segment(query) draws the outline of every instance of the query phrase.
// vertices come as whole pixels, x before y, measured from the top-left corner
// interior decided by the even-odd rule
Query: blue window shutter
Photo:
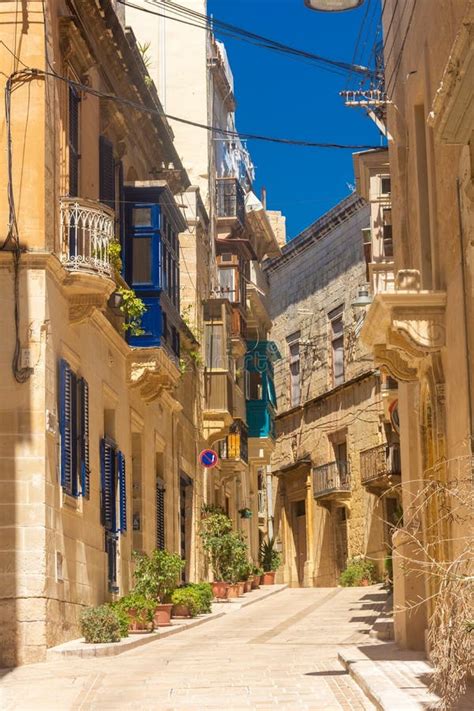
[[[120,531],[124,533],[127,529],[127,509],[126,486],[126,474],[125,457],[120,450],[117,454],[118,473],[119,485],[119,492],[120,500],[119,498],[120,518]]]
[[[105,438],[101,440],[100,454],[101,472],[101,517],[102,525],[109,531],[115,532],[116,515],[115,514],[115,449]]]
[[[73,464],[72,408],[72,373],[69,364],[64,360],[60,360],[60,441],[61,445],[60,450],[60,463],[61,485],[67,493],[72,494]]]
[[[81,490],[82,496],[88,499],[90,498],[90,476],[89,453],[89,394],[87,381],[82,377],[78,382],[79,389],[80,405],[80,462]]]

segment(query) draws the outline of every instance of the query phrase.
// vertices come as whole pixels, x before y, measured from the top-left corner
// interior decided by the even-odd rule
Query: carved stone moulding
[[[391,376],[400,381],[410,382],[418,379],[426,359],[436,356],[445,345],[446,341],[445,315],[446,293],[439,291],[423,291],[417,289],[416,274],[410,274],[413,289],[403,289],[377,294],[370,308],[361,333],[362,338],[372,350],[377,364],[386,370]],[[403,272],[402,279],[398,279],[398,283],[408,284]]]
[[[142,400],[147,403],[161,397],[166,399],[171,409],[175,410],[174,399],[171,394],[174,390],[179,380],[179,370],[175,364],[162,348],[132,348],[127,359],[127,378],[131,387],[137,389]]]

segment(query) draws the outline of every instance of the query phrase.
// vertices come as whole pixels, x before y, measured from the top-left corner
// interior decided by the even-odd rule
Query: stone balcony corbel
[[[179,369],[163,348],[131,348],[127,358],[127,380],[131,388],[137,390],[144,403],[149,403],[161,397],[173,411],[177,411],[181,408],[173,396],[174,391],[180,376]]]
[[[397,289],[392,292],[383,292],[376,295],[365,320],[361,333],[362,340],[371,348],[377,365],[384,367],[395,380],[408,382],[417,380],[424,360],[440,351],[445,345],[445,321],[446,293],[442,291],[432,291],[417,289],[418,281],[417,274],[412,270],[406,270],[397,274]],[[405,286],[415,286],[415,288],[402,288]]]

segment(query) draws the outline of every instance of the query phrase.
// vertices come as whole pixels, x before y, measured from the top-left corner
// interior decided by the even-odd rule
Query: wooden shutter
[[[115,207],[115,163],[113,153],[113,146],[111,142],[107,140],[104,136],[99,136],[99,198],[101,202],[109,206],[113,210]]]
[[[107,569],[108,575],[109,591],[114,592],[118,592],[117,583],[117,537],[114,533],[106,532],[105,545],[107,557]]]
[[[89,454],[89,396],[88,385],[83,377],[78,382],[80,409],[80,440],[79,444],[80,464],[81,490],[82,496],[88,499],[90,498],[90,477]]]
[[[69,137],[69,195],[77,198],[79,191],[79,135],[79,115],[80,97],[78,91],[73,87],[69,85],[69,124],[68,129]]]
[[[126,474],[125,457],[122,452],[118,451],[117,454],[117,466],[119,486],[119,501],[120,523],[119,531],[124,532],[127,530],[127,508],[126,485]]]
[[[115,532],[116,528],[116,513],[115,509],[116,505],[115,488],[116,475],[115,474],[115,449],[106,438],[101,440],[100,458],[101,468],[101,518],[102,524],[108,531]]]
[[[161,479],[157,479],[156,486],[156,548],[160,550],[165,550],[165,490],[163,481]]]
[[[67,493],[72,494],[73,464],[72,401],[72,373],[69,364],[64,360],[60,360],[60,401],[59,405],[60,415],[60,463],[61,485]]]

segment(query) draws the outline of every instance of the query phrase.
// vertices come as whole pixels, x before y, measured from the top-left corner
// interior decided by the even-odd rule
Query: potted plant
[[[195,593],[199,607],[196,614],[207,614],[212,612],[212,600],[213,596],[211,584],[207,582],[200,583],[188,583],[186,587],[191,588]]]
[[[275,573],[281,563],[281,557],[275,548],[275,542],[274,538],[272,538],[262,542],[260,552],[261,564],[264,572],[260,583],[264,585],[274,584]]]
[[[156,605],[156,601],[152,599],[148,598],[144,595],[135,591],[133,591],[119,601],[119,607],[128,614],[129,622],[129,632],[136,633],[151,632],[154,628],[153,618]]]
[[[155,600],[155,608],[154,621],[157,626],[170,626],[172,605],[171,596],[177,585],[185,563],[178,554],[171,553],[165,550],[155,549],[150,556],[140,552],[135,554],[135,569],[134,573],[135,583],[135,591]]]
[[[203,510],[203,513],[200,534],[204,550],[208,558],[212,571],[214,579],[212,586],[214,597],[223,599],[228,596],[228,584],[231,579],[231,570],[233,546],[232,522],[223,512],[213,507]]]
[[[252,589],[258,589],[260,585],[260,581],[261,577],[263,574],[263,570],[261,567],[255,566],[253,568]]]
[[[246,507],[239,509],[239,513],[242,519],[248,519],[252,518],[252,511],[250,508]]]
[[[372,583],[376,582],[376,572],[375,565],[370,561],[361,556],[357,556],[347,561],[346,567],[340,576],[340,585],[344,587],[361,586],[367,586]]]
[[[198,614],[201,604],[199,593],[191,587],[187,586],[188,587],[177,588],[172,594],[171,598],[173,605],[172,613],[174,617],[194,617]]]
[[[127,636],[128,632],[128,622],[127,625],[127,631],[125,635],[121,635],[121,625],[117,613],[107,605],[102,605],[94,608],[87,608],[81,613],[80,622],[81,631],[86,643],[108,643],[119,642],[122,636]]]

